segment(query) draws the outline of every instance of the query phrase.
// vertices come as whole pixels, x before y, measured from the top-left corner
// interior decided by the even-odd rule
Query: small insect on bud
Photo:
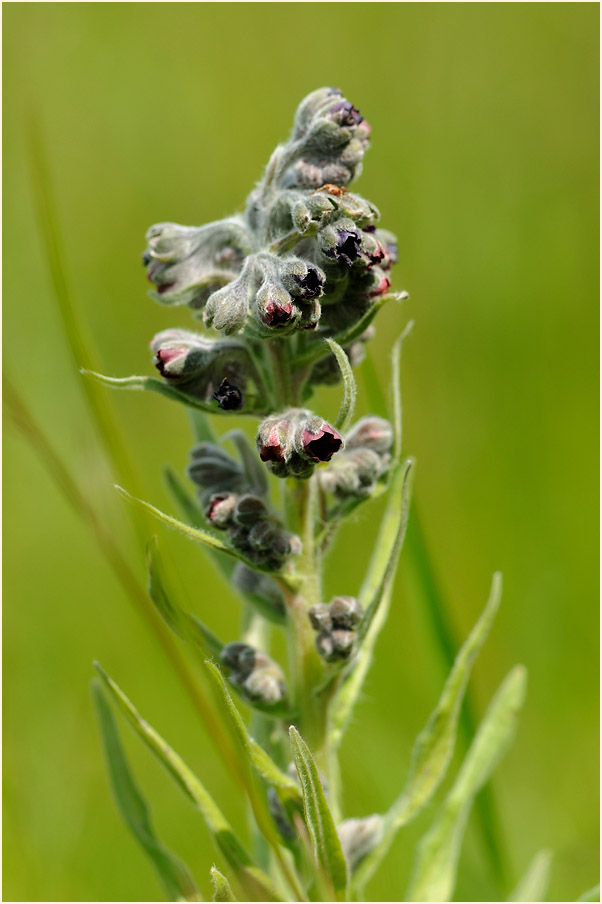
[[[353,818],[343,821],[338,828],[339,839],[350,871],[354,869],[360,862],[382,839],[384,830],[384,821],[382,816],[375,814],[361,819]]]
[[[217,389],[213,392],[213,397],[218,403],[219,408],[225,410],[240,410],[244,405],[244,397],[240,389],[229,382],[227,378],[224,378]]]

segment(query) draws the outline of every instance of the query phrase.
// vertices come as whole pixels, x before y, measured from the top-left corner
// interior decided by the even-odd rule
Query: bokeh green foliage
[[[382,312],[371,356],[384,386],[391,341],[411,315],[417,324],[404,349],[404,446],[416,459],[415,496],[456,637],[464,638],[483,604],[492,571],[504,571],[502,611],[472,680],[479,715],[509,667],[518,660],[529,667],[529,693],[517,740],[493,779],[511,885],[540,846],[555,850],[550,899],[573,899],[597,879],[597,550],[597,335],[598,9],[595,4],[30,4],[4,6],[4,365],[141,576],[144,557],[133,541],[87,412],[56,309],[35,211],[26,143],[32,117],[42,122],[72,290],[108,374],[150,373],[148,342],[158,329],[189,323],[186,312],[168,311],[148,300],[139,256],[148,224],[163,220],[200,224],[238,209],[277,141],[286,136],[298,100],[322,83],[339,85],[373,125],[373,142],[358,189],[378,204],[401,249],[393,288],[410,290],[413,300]],[[236,828],[246,826],[237,791],[160,652],[82,527],[20,436],[8,427],[5,434],[4,715],[5,821],[4,898],[15,900],[159,900],[160,887],[114,811],[89,694],[92,660],[97,657],[203,779]],[[389,625],[381,638],[365,696],[343,748],[347,816],[383,811],[400,791],[412,743],[441,690],[444,669],[406,551],[402,559]],[[113,397],[148,500],[173,512],[161,475],[165,462],[182,472],[192,437],[182,409],[158,397],[120,394]],[[206,895],[214,853],[206,830],[154,763],[123,734],[162,839],[191,865]],[[237,603],[196,546],[162,533],[194,610],[225,640],[236,640]],[[383,507],[378,503],[343,531],[331,558],[326,589],[340,594],[356,591]],[[428,812],[402,835],[370,889],[373,900],[399,894],[406,885],[412,845],[430,823]],[[499,895],[473,824],[463,855],[457,898],[482,900]],[[314,403],[326,417],[336,414],[339,392],[328,389]],[[359,413],[369,410],[360,370]]]

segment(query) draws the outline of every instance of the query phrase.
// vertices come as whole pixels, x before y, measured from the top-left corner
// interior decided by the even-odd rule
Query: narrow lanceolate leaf
[[[358,639],[360,643],[365,638],[376,615],[386,590],[393,581],[407,526],[409,511],[410,485],[409,480],[413,463],[410,459],[398,464],[392,476],[389,492],[389,498],[382,521],[367,575],[360,591],[359,600],[365,611],[365,615],[358,629]]]
[[[165,513],[148,503],[133,496],[120,486],[116,485],[116,489],[124,498],[148,512],[160,521],[187,537],[203,545],[239,559],[246,561],[236,550],[217,537],[207,531],[192,527]]]
[[[230,885],[226,877],[214,866],[212,866],[210,872],[210,877],[214,890],[213,901],[218,902],[233,902],[238,900],[233,893]]]
[[[332,816],[328,807],[319,777],[318,770],[310,750],[294,726],[290,726],[289,733],[292,751],[303,794],[305,821],[312,840],[317,861],[323,869],[333,889],[336,901],[345,900],[347,883],[347,866]]]
[[[81,373],[104,385],[115,389],[135,391],[151,391],[207,413],[219,414],[220,410],[208,402],[204,402],[186,394],[155,377],[136,375],[120,378],[107,376],[91,370],[82,369]]]
[[[412,753],[409,776],[402,792],[386,815],[382,840],[358,867],[354,879],[359,889],[369,880],[386,855],[398,830],[410,821],[431,798],[445,776],[454,750],[461,706],[474,662],[489,632],[499,606],[502,582],[500,573],[495,573],[493,579],[489,598],[481,616],[457,656],[440,698],[424,729],[418,737]]]
[[[347,355],[342,347],[332,339],[325,340],[335,357],[341,373],[343,382],[343,396],[338,414],[334,424],[335,428],[345,433],[349,426],[352,419],[356,401],[357,391],[356,383],[352,368]]]
[[[392,391],[392,408],[394,431],[393,461],[396,465],[401,459],[402,449],[402,411],[401,388],[401,354],[403,342],[409,334],[413,326],[413,321],[409,321],[401,334],[396,341],[392,349],[391,364],[392,377],[391,381]]]
[[[165,741],[139,714],[131,702],[100,666],[95,664],[105,686],[120,709],[136,732],[166,769],[181,789],[202,814],[217,846],[232,870],[245,894],[249,896],[249,900],[270,901],[281,901],[284,897],[268,877],[254,863],[222,813],[200,781],[179,756]]]
[[[577,900],[577,902],[600,902],[600,885],[599,883],[594,886],[582,894]]]
[[[542,850],[536,854],[513,892],[507,900],[513,902],[540,902],[545,901],[549,881],[552,853],[547,850]]]
[[[150,598],[165,621],[178,636],[189,642],[200,650],[204,658],[208,656],[219,656],[224,645],[214,633],[196,617],[187,613],[171,599],[166,590],[156,536],[147,546],[148,589]]]
[[[133,779],[125,756],[111,710],[96,680],[92,686],[93,695],[101,731],[112,789],[117,806],[123,819],[155,868],[165,890],[167,900],[202,901],[201,896],[187,867],[164,847],[155,835],[148,807]]]
[[[267,782],[285,793],[290,798],[300,801],[300,795],[299,788],[296,782],[276,765],[267,753],[249,734],[241,715],[228,690],[221,672],[213,662],[207,662],[206,666],[215,685],[222,705],[229,718],[234,733],[250,764]]]
[[[407,901],[433,902],[450,901],[453,893],[462,841],[468,817],[475,795],[488,779],[514,737],[518,714],[525,698],[526,688],[526,669],[522,666],[516,666],[505,679],[492,701],[470,747],[454,784],[446,798],[432,827],[419,844]]]

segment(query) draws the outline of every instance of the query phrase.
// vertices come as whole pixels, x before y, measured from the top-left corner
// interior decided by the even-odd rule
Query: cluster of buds
[[[317,337],[335,336],[351,327],[390,286],[388,271],[397,258],[394,235],[377,227],[380,214],[374,205],[347,189],[349,182],[359,175],[371,130],[359,111],[334,88],[322,88],[307,96],[297,110],[290,139],[276,150],[261,181],[249,197],[243,214],[198,227],[188,227],[165,222],[149,228],[143,260],[154,288],[153,297],[164,304],[186,304],[203,318],[205,326],[227,335],[240,335],[252,340],[278,338],[300,331],[317,330]],[[198,370],[211,362],[195,358],[196,379],[203,392],[212,381]],[[171,369],[164,375],[174,379],[181,373]],[[238,386],[226,372],[221,377]]]
[[[393,431],[389,422],[377,416],[369,416],[358,421],[345,437],[345,448],[329,468],[319,473],[320,484],[323,490],[334,495],[339,499],[364,498],[373,492],[377,484],[387,475],[391,457],[391,449],[393,441]]]
[[[228,671],[230,682],[237,687],[245,698],[258,707],[272,711],[286,707],[287,689],[283,674],[279,666],[265,654],[242,642],[233,642],[226,645],[221,652],[221,661]]]
[[[199,488],[199,498],[207,520],[215,529],[227,531],[229,541],[237,549],[254,565],[268,571],[277,571],[291,555],[300,554],[301,542],[299,538],[285,529],[261,498],[265,488],[252,485],[250,477],[242,466],[217,445],[206,442],[198,445],[193,449],[188,474]]]
[[[291,409],[284,413],[267,418],[260,426],[256,441],[261,460],[268,463],[269,470],[276,476],[284,478],[291,476],[301,479],[310,477],[316,465],[321,462],[329,462],[335,453],[339,451],[343,445],[343,439],[337,431],[321,418],[304,409]]]
[[[328,604],[318,604],[309,608],[308,613],[312,626],[317,633],[316,642],[316,648],[321,657],[327,662],[349,659],[355,649],[356,639],[356,633],[355,629],[363,617],[363,609],[355,598],[346,596],[340,596],[335,598]]]

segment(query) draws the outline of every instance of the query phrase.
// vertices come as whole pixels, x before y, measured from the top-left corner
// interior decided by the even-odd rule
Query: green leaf
[[[455,744],[461,707],[473,664],[489,632],[499,606],[502,582],[500,573],[494,573],[489,598],[482,614],[457,656],[440,698],[425,727],[418,737],[413,750],[409,775],[402,793],[386,815],[382,840],[358,867],[354,880],[359,888],[363,887],[379,866],[389,849],[398,830],[409,822],[431,798],[446,774]]]
[[[147,746],[167,770],[177,784],[202,814],[217,846],[233,871],[241,887],[251,900],[270,901],[283,901],[282,895],[269,878],[255,865],[224,816],[200,781],[179,756],[165,741],[139,714],[131,702],[100,666],[96,662],[96,667],[108,691],[128,721]]]
[[[136,391],[149,391],[157,393],[166,397],[207,413],[219,414],[220,410],[213,405],[195,398],[183,392],[155,377],[136,375],[120,378],[107,376],[84,368],[80,372],[86,376],[90,377],[97,382],[114,389]]]
[[[207,656],[219,656],[224,645],[214,633],[195,616],[188,614],[171,599],[166,590],[159,553],[157,538],[155,536],[147,546],[148,589],[150,598],[165,621],[178,636],[190,642],[201,650],[204,659]]]
[[[305,821],[312,840],[316,857],[332,886],[336,900],[345,900],[347,883],[347,866],[332,816],[327,804],[319,777],[318,770],[310,750],[294,726],[290,726],[289,732],[292,751],[302,789]]]
[[[600,902],[600,884],[598,883],[587,891],[582,894],[577,900],[577,902]]]
[[[359,601],[366,613],[358,629],[358,639],[359,643],[366,636],[375,617],[385,592],[394,579],[400,552],[402,547],[408,520],[410,487],[409,483],[413,462],[409,459],[398,464],[392,475],[387,504],[367,574],[359,594]]]
[[[348,356],[342,347],[332,339],[326,339],[327,344],[337,361],[343,380],[343,396],[338,414],[333,426],[344,434],[346,432],[353,416],[357,393],[356,381],[353,372]]]
[[[157,519],[185,536],[210,548],[249,563],[239,552],[222,540],[207,531],[192,527],[165,513],[148,503],[132,495],[118,485],[114,486],[124,498],[148,512]]]
[[[511,902],[541,902],[545,900],[549,881],[552,853],[547,850],[542,850],[535,855],[517,886],[507,900]]]
[[[229,692],[221,672],[213,662],[206,662],[207,668],[216,688],[223,709],[227,713],[234,735],[252,767],[270,784],[282,791],[289,797],[300,802],[300,794],[298,784],[289,776],[280,770],[267,753],[249,734],[246,726]]]
[[[156,837],[152,824],[150,811],[130,772],[111,710],[97,682],[93,681],[92,690],[103,742],[113,794],[121,816],[155,868],[162,883],[168,900],[202,901],[201,896],[187,867],[164,847]]]
[[[233,902],[238,900],[233,893],[230,885],[226,877],[213,865],[210,870],[210,877],[214,890],[213,901],[218,902],[223,902],[228,901]]]
[[[518,713],[524,701],[526,690],[526,668],[517,665],[508,675],[494,697],[471,745],[454,784],[446,798],[432,827],[419,844],[407,901],[438,902],[450,900],[454,889],[461,846],[468,817],[475,795],[488,779],[514,737]]]

